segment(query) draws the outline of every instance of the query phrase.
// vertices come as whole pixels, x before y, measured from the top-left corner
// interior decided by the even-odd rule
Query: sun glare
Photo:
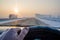
[[[14,8],[14,12],[18,13],[18,8],[16,8],[18,7]]]

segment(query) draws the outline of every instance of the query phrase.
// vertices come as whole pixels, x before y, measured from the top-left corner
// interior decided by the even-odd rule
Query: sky
[[[35,15],[33,14],[40,13],[38,14],[51,15],[60,15],[60,0],[0,0],[0,18],[8,17],[10,13],[11,14],[15,14],[19,16],[20,17],[30,17]]]

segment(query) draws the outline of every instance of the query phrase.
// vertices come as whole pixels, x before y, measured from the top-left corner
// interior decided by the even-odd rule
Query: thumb
[[[18,40],[23,40],[27,33],[28,33],[29,29],[29,27],[27,27],[22,30],[21,31],[18,37]]]

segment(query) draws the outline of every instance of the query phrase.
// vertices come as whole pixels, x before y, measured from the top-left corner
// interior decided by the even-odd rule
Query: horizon
[[[17,17],[34,17],[34,14],[37,13],[45,15],[60,15],[60,0],[0,0],[0,18],[5,18],[9,16],[9,14],[15,14],[19,16]]]

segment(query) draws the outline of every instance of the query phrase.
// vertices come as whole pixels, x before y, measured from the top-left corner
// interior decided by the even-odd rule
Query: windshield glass
[[[47,26],[60,27],[60,0],[0,0],[0,25],[26,25],[24,26],[29,25],[36,25]]]
[[[47,27],[58,30],[60,31],[60,0],[0,0],[0,34],[6,30],[8,29],[15,28],[21,28],[22,29],[26,27],[31,27],[36,26]],[[35,38],[37,39],[33,39],[36,40],[41,40],[39,39]]]

